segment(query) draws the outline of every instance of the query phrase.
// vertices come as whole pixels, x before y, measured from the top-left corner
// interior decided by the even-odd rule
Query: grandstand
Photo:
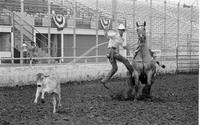
[[[21,49],[21,17],[23,17],[23,40],[29,47],[31,41],[36,42],[39,49],[38,56],[43,57],[43,56],[60,57],[77,57],[96,45],[96,22],[98,22],[99,35],[98,33],[98,45],[107,41],[103,36],[102,27],[100,22],[96,16],[96,0],[76,0],[75,5],[74,4],[74,0],[55,0],[49,4],[52,10],[56,13],[52,16],[60,15],[64,17],[65,21],[63,29],[59,29],[52,18],[50,27],[51,37],[50,48],[48,48],[48,29],[49,25],[48,18],[48,0],[24,0],[24,13],[21,15],[21,4],[20,0],[0,0],[0,7],[2,12],[0,18],[0,26],[8,26],[8,35],[11,30],[14,30],[13,41],[11,40],[10,44],[2,42],[0,51],[5,51],[9,50],[15,58],[19,57]],[[117,12],[117,21],[112,20],[112,26],[109,28],[114,28],[114,23],[122,23],[126,24],[128,30],[127,41],[132,47],[137,41],[137,37],[133,29],[136,21],[140,23],[147,22],[147,31],[148,39],[151,40],[150,47],[153,49],[157,49],[161,50],[163,56],[174,55],[176,54],[177,36],[179,36],[179,40],[178,42],[188,45],[188,41],[198,41],[199,24],[198,15],[199,15],[198,6],[194,6],[191,8],[183,4],[180,5],[179,16],[178,15],[178,4],[171,3],[167,1],[166,3],[155,0],[152,1],[152,9],[150,6],[150,2],[146,0],[144,1],[135,1],[134,9],[135,11],[135,15],[133,15],[133,0],[118,0],[116,12]],[[98,0],[98,10],[100,18],[112,19],[112,0]],[[101,56],[106,54],[106,44],[105,44],[92,51],[88,56]],[[73,34],[74,20],[76,20],[76,47],[74,44],[74,38]],[[76,19],[73,18],[74,12],[74,7],[76,7]],[[177,34],[177,26],[179,23],[179,34]],[[63,61],[68,62],[73,59],[66,59]],[[94,59],[90,59],[89,62],[94,62]],[[151,31],[152,38],[150,38],[150,27]],[[152,17],[150,17],[150,12],[152,13]],[[7,46],[7,50],[3,48]],[[11,34],[9,39],[12,39]],[[4,36],[0,39],[5,39]],[[47,52],[50,50],[50,54]]]

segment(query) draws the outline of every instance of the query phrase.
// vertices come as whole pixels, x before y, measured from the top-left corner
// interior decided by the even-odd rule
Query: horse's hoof
[[[137,103],[138,101],[135,97],[133,101],[135,103]]]
[[[116,99],[118,97],[116,95],[112,94],[109,96],[113,99]]]
[[[146,96],[147,101],[153,101],[153,100],[152,96]]]
[[[144,97],[146,96],[142,95],[138,97],[137,96],[137,100],[144,100],[146,98]]]
[[[132,95],[128,95],[130,96],[125,97],[125,100],[128,100],[132,101],[136,98]]]
[[[44,99],[42,99],[41,102],[44,103],[45,103]]]
[[[62,108],[62,105],[60,104],[57,106],[60,108]]]
[[[149,95],[147,95],[146,98],[151,99],[153,98]]]
[[[119,94],[114,94],[109,96],[112,97],[110,98],[117,100],[124,100],[125,99],[123,95]]]
[[[105,88],[108,89],[110,89],[106,86],[106,82],[105,82],[102,80],[99,82],[102,83]]]

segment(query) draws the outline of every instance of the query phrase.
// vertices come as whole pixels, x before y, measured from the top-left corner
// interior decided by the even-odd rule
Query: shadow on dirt
[[[56,112],[59,114],[68,114],[69,112],[65,110],[60,110]]]
[[[57,112],[59,114],[70,114],[72,111],[68,108],[66,108],[60,107]]]
[[[137,101],[151,102],[158,103],[166,103],[166,101],[165,100],[158,97],[154,97],[154,96],[149,97],[139,96],[141,97],[137,98]],[[133,101],[136,99],[132,96],[133,97],[129,97],[127,98],[123,96],[125,95],[120,94],[114,94],[116,95],[111,95],[111,99],[113,100],[120,101]]]

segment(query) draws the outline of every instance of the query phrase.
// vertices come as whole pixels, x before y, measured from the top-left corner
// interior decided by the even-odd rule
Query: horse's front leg
[[[153,71],[152,70],[148,72],[147,75],[147,85],[145,86],[143,91],[146,92],[144,93],[147,98],[151,98],[151,87],[153,83],[154,80],[153,75]]]
[[[145,85],[145,86],[142,91],[142,96],[146,98],[150,98],[151,96],[150,92],[151,90],[151,86],[153,85]]]
[[[134,77],[135,76],[131,76],[133,75],[129,73],[131,72],[126,73],[128,74],[128,82],[127,80],[128,86],[127,97],[126,98],[128,99],[133,97],[132,94],[133,89],[135,84]]]
[[[139,88],[139,76],[140,74],[139,73],[135,71],[133,77],[134,75],[134,83],[135,81],[134,87],[133,87],[135,91],[134,92],[134,97],[136,100],[139,96],[138,90]]]

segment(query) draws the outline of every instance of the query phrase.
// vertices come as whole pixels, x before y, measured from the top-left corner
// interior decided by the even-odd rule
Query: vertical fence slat
[[[51,7],[50,6],[51,2],[52,1],[48,0],[48,54],[49,58],[50,56],[51,51],[50,53],[51,46]],[[49,62],[49,61],[48,60],[48,62]]]
[[[98,29],[99,25],[98,27],[99,15],[98,8],[99,6],[98,5],[99,3],[98,2],[100,1],[96,0],[96,56],[98,56],[99,55],[98,50],[99,47],[98,46],[99,43],[98,42],[99,38],[98,40],[99,37],[98,36]],[[98,58],[96,58],[96,63],[98,63]]]
[[[177,35],[176,48],[176,72],[178,72],[179,68],[179,64],[178,57],[179,59],[178,52],[179,39],[179,35],[180,29],[178,28],[180,28],[179,24],[180,26],[180,13],[179,15],[180,11],[180,3],[178,3],[177,8]]]
[[[15,40],[15,37],[14,32],[15,34],[14,23],[14,13],[12,13],[11,16],[12,22],[11,20],[12,24],[11,22],[12,26],[11,37],[11,58],[14,58],[14,54],[15,42],[14,44]],[[12,64],[14,63],[14,60],[11,60]]]
[[[163,52],[167,52],[166,51],[165,45],[167,40],[166,41],[167,33],[166,32],[167,28],[166,30],[167,26],[167,16],[166,18],[167,14],[166,16],[167,10],[166,11],[167,7],[167,1],[165,0],[164,3],[164,23],[163,36],[164,34],[163,38],[164,36],[162,47],[161,51],[162,49]],[[162,58],[163,56],[162,61],[166,60],[165,59],[164,56],[165,55],[167,54],[163,54]]]
[[[191,62],[192,64],[191,59],[192,54],[191,56],[192,47],[191,49],[192,43],[192,39],[193,35],[192,37],[193,29],[193,7],[191,4],[191,10],[190,17],[191,15],[190,24],[190,35],[189,48],[189,55],[190,59],[189,57],[190,61],[189,60],[190,64],[190,71],[192,71],[192,67],[191,64],[192,66]]]
[[[109,17],[113,16],[114,22],[113,28],[117,28],[117,22],[123,17],[132,22],[131,30],[133,27],[133,30],[129,32],[131,37],[131,42],[135,42],[136,37],[135,22],[138,21],[138,22],[149,21],[149,30],[148,34],[149,42],[149,48],[160,49],[162,50],[162,55],[164,55],[160,58],[167,62],[168,57],[170,53],[169,49],[176,53],[176,57],[173,56],[173,58],[176,58],[176,62],[174,60],[173,62],[176,66],[176,71],[182,68],[181,63],[187,63],[187,69],[192,70],[194,62],[193,61],[193,42],[196,37],[196,30],[198,30],[195,25],[198,25],[196,21],[196,6],[183,5],[183,9],[178,2],[178,6],[174,7],[172,3],[168,0],[159,1],[153,0],[145,1],[149,3],[145,4],[138,3],[142,1],[133,0],[128,2],[133,5],[127,6],[132,12],[126,12],[121,8],[125,6],[120,4],[128,4],[125,2],[119,2],[119,6],[117,6],[117,0],[110,0],[110,3],[106,0],[106,7],[108,4],[111,8],[111,3],[113,8],[109,10],[105,9],[106,10],[102,12],[102,16],[106,16],[106,15],[107,11],[111,11],[107,16]],[[76,11],[83,8],[86,3],[82,3],[75,0],[71,0],[70,4],[70,8],[73,9],[73,13],[72,17],[73,21],[73,47],[70,47],[72,50],[74,61],[76,60],[78,53],[77,49],[81,49],[82,48],[77,48],[79,45],[76,38],[78,38],[76,32],[77,32],[78,20],[76,16],[80,13]],[[94,13],[96,20],[96,49],[95,51],[96,57],[93,58],[96,59],[96,63],[100,62],[99,61],[98,57],[100,53],[98,45],[100,41],[98,40],[103,39],[98,35],[101,33],[98,27],[99,16],[101,8],[100,6],[102,5],[100,0],[96,0],[96,11],[93,5],[93,10],[96,15]],[[20,23],[20,17],[18,22],[23,26],[20,36],[18,37],[20,41],[18,43],[22,44],[24,39],[23,37],[26,35],[26,27],[23,21]],[[48,54],[50,55],[51,46],[50,42],[51,38],[50,31],[48,33]],[[52,6],[50,0],[48,0],[48,9],[49,21],[51,21],[50,16],[51,18],[50,10]],[[23,59],[23,53],[22,46],[19,45],[20,54],[20,58],[22,58],[20,62],[22,63]],[[68,4],[63,4],[68,2],[62,0],[60,5],[63,9],[68,7]],[[23,2],[25,0],[21,0],[21,16],[23,16],[23,11],[24,7]],[[85,15],[83,15],[80,22],[85,23]],[[49,22],[49,30],[51,29],[51,22]],[[62,57],[64,57],[64,52],[65,51],[61,52]],[[143,7],[148,7],[149,11],[148,11]],[[11,51],[12,55],[13,57],[15,53]],[[121,9],[125,13],[121,14]],[[15,46],[11,46],[13,51]],[[185,58],[182,58],[184,54],[185,54]],[[16,23],[12,25],[15,27]],[[12,31],[14,34],[14,27]],[[35,37],[34,40],[39,39]],[[179,13],[175,13],[176,10]],[[181,44],[185,44],[185,47]],[[63,49],[64,45],[61,45]],[[129,14],[130,18],[127,16]],[[12,39],[12,34],[10,38]],[[174,39],[177,41],[175,43]],[[185,43],[187,39],[187,44]],[[176,44],[174,48],[174,43]],[[16,37],[15,34],[13,37]],[[186,49],[185,52],[183,49]],[[61,38],[62,40],[65,38]],[[159,4],[159,6],[156,5]],[[135,12],[138,11],[138,13]],[[35,35],[33,31],[34,36]]]
[[[117,11],[116,13],[117,5],[117,0],[112,0],[112,17],[114,21],[114,29],[116,29],[117,25]]]
[[[149,44],[152,44],[152,10],[153,12],[152,5],[152,0],[150,0],[150,8],[149,21]]]
[[[134,42],[135,39],[135,25],[136,25],[135,21],[136,23],[135,19],[136,15],[135,11],[136,5],[135,0],[133,0],[133,22],[132,20],[133,24],[132,23],[133,27],[133,35],[132,33],[133,37],[132,36]]]
[[[76,58],[75,60],[76,56],[76,0],[74,0],[73,5],[73,50],[74,64],[76,62]]]
[[[24,7],[24,0],[21,0],[21,22],[20,26],[21,24],[20,31],[20,45],[19,50],[20,48],[20,58],[23,58],[23,48],[22,50],[23,46],[23,34],[24,36],[23,31],[23,26],[24,22],[23,21]],[[20,64],[23,64],[23,60],[20,59]]]

